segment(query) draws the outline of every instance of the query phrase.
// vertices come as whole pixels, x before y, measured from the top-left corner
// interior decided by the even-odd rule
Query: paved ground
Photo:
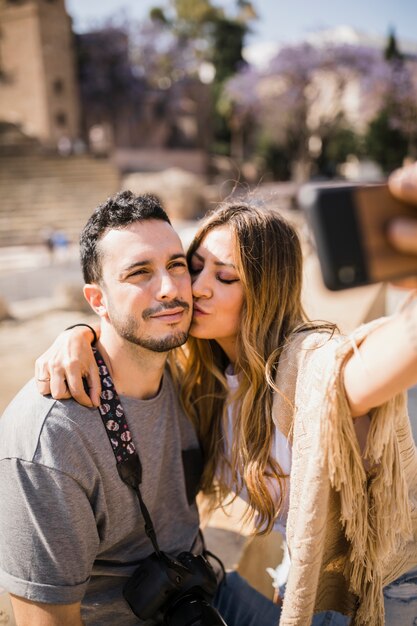
[[[29,248],[12,248],[0,249],[0,295],[11,302],[42,298],[52,296],[54,288],[63,281],[67,281],[82,284],[81,274],[78,257],[78,251],[74,248],[68,250],[65,257],[57,257],[52,263],[45,249],[39,247]]]

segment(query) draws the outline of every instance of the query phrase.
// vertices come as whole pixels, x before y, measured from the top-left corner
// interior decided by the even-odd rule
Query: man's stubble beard
[[[184,344],[188,338],[188,332],[182,331],[172,335],[156,339],[156,338],[137,335],[137,325],[136,320],[132,318],[128,318],[124,325],[118,326],[113,322],[113,326],[121,337],[127,341],[150,351],[160,353],[167,352]]]
[[[157,338],[140,334],[140,325],[135,317],[129,315],[123,320],[119,319],[118,315],[112,310],[108,311],[111,324],[120,337],[132,344],[139,346],[150,351],[160,353],[167,352],[184,344],[188,338],[188,331],[179,331],[175,334],[171,334],[165,337]]]

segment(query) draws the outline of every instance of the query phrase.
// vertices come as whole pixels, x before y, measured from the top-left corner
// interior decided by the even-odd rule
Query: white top
[[[287,439],[279,429],[275,425],[275,431],[272,446],[272,455],[288,478],[284,479],[286,482],[286,494],[280,514],[274,524],[274,529],[280,532],[286,538],[286,526],[288,513],[289,495],[289,477],[291,469],[292,457],[292,449],[290,444]],[[229,404],[228,413],[227,444],[227,452],[230,454],[233,437],[233,406]],[[237,389],[239,383],[237,375],[233,373],[233,369],[230,364],[225,372],[229,391],[230,393]],[[273,498],[279,497],[279,484],[271,483],[270,492]],[[248,499],[247,489],[244,487],[239,495],[244,499]]]

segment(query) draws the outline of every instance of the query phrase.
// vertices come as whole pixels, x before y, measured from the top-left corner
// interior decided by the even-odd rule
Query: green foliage
[[[213,138],[212,148],[215,153],[227,154],[230,152],[231,131],[228,122],[227,114],[221,109],[220,102],[224,82],[238,71],[244,63],[242,52],[245,36],[248,30],[247,22],[239,17],[234,18],[225,16],[224,12],[214,8],[209,0],[175,0],[175,4],[178,18],[182,20],[200,24],[200,28],[204,27],[208,44],[207,58],[213,65],[215,69],[215,76],[212,86],[213,112],[212,119]],[[237,7],[247,15],[251,6],[249,2],[238,2]]]
[[[330,129],[327,135],[323,138],[322,151],[317,158],[312,157],[313,170],[316,174],[332,178],[337,175],[337,166],[346,161],[348,155],[362,156],[364,151],[363,138],[357,134],[344,123]],[[297,160],[299,154],[297,138],[288,135],[283,143],[279,144],[275,142],[266,134],[262,134],[257,142],[256,154],[262,163],[262,168],[276,180],[288,180],[291,176],[291,164]]]
[[[354,132],[352,129],[345,125],[340,125],[332,128],[327,136],[323,138],[322,149],[321,153],[317,159],[316,164],[319,174],[330,177],[337,175],[337,166],[345,162],[349,155],[354,155],[360,157],[364,153],[363,138]]]
[[[242,51],[244,39],[248,29],[247,22],[239,17],[234,18],[226,16],[223,10],[213,6],[211,0],[172,0],[172,5],[175,11],[175,16],[171,23],[172,28],[182,36],[194,38],[204,38],[207,47],[206,59],[212,62],[216,70],[215,83],[221,83],[235,73],[243,62]],[[242,10],[249,11],[250,3],[237,0],[237,6]]]
[[[170,0],[174,10],[174,16],[171,23],[173,30],[177,32],[178,36],[192,39],[205,38],[209,35],[209,28],[212,23],[223,15],[223,11],[213,6],[210,0]]]
[[[189,22],[193,22],[202,24],[215,18],[218,14],[219,10],[213,6],[210,0],[173,0],[172,3],[175,9],[177,19]]]
[[[289,180],[291,176],[291,155],[294,147],[288,144],[281,146],[273,142],[266,135],[262,135],[259,139],[256,151],[257,156],[261,161],[263,171],[271,176],[274,180],[281,181]]]
[[[231,132],[229,127],[227,111],[222,110],[220,103],[224,82],[238,71],[244,63],[242,52],[245,36],[249,28],[249,22],[257,17],[250,0],[235,0],[235,6],[234,15],[227,14],[211,0],[170,0],[167,10],[156,7],[152,10],[150,15],[152,20],[162,23],[179,42],[191,43],[198,60],[212,63],[215,70],[215,76],[211,86],[212,92],[211,96],[213,104],[212,121],[213,142],[214,149],[224,154],[230,151]]]
[[[211,147],[211,151],[216,154],[226,155],[230,155],[231,134],[231,130],[229,122],[229,112],[227,107],[223,106],[223,102],[222,98],[223,92],[223,83],[220,83],[215,80],[211,86],[213,104],[213,108],[211,116],[213,139]]]
[[[152,21],[159,22],[163,24],[167,24],[168,21],[166,16],[162,8],[158,7],[155,7],[150,10],[149,15],[149,16]]]
[[[385,106],[369,125],[365,138],[365,148],[367,155],[381,165],[382,169],[387,173],[400,166],[407,155],[408,149],[408,141],[405,135],[398,129],[392,126],[391,119],[391,111]]]
[[[399,50],[395,34],[395,33],[392,29],[389,35],[387,43],[384,53],[385,59],[389,61],[394,60],[403,60],[403,55]]]
[[[244,63],[242,52],[244,40],[248,28],[246,24],[240,21],[224,17],[220,17],[212,23],[212,37],[211,60],[215,69],[215,76],[212,89],[214,107],[213,114],[213,130],[214,140],[212,149],[216,153],[226,154],[230,152],[231,132],[229,121],[229,112],[222,99],[224,82],[236,73]]]
[[[242,50],[246,27],[237,21],[225,18],[220,18],[213,23],[213,40],[211,60],[215,68],[215,77],[212,86],[212,91],[214,107],[213,114],[213,140],[212,150],[217,154],[230,154],[231,131],[229,123],[229,112],[222,99],[224,82],[238,70],[243,61]]]
[[[216,70],[215,81],[218,83],[222,83],[237,71],[243,62],[242,51],[244,38],[248,28],[242,23],[228,18],[218,18],[213,23],[213,34],[212,61]]]

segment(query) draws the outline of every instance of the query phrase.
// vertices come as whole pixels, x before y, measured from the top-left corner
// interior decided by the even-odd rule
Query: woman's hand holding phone
[[[399,169],[393,172],[389,178],[388,183],[391,193],[400,199],[416,205],[416,218],[397,218],[390,223],[388,230],[388,236],[391,244],[397,249],[402,252],[410,254],[417,254],[417,162]],[[417,276],[400,281],[402,286],[413,288],[417,288]]]

